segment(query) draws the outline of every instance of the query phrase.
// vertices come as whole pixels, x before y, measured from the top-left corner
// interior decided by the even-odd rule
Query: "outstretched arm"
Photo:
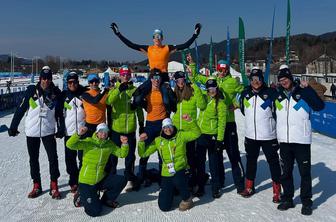
[[[113,31],[119,38],[124,44],[133,49],[139,51],[143,52],[147,52],[148,48],[148,45],[139,45],[132,42],[125,37],[120,33],[117,25],[115,24],[117,23],[112,23],[111,26],[110,26]]]
[[[194,33],[190,39],[186,42],[182,44],[178,45],[169,45],[169,49],[171,53],[172,53],[178,50],[182,50],[190,47],[192,43],[193,43],[200,33],[201,28],[201,24],[199,23],[198,22],[195,26],[195,30]]]

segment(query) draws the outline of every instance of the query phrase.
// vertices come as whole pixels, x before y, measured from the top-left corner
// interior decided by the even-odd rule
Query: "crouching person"
[[[124,159],[128,154],[129,147],[127,137],[123,136],[120,137],[121,143],[121,148],[115,145],[112,141],[108,140],[107,141],[109,128],[105,123],[102,123],[97,126],[96,131],[92,136],[81,140],[80,136],[86,133],[88,129],[87,127],[81,127],[78,134],[76,133],[68,140],[66,144],[68,148],[75,150],[83,150],[83,160],[79,178],[79,194],[76,194],[74,201],[76,207],[84,206],[85,212],[92,217],[99,216],[102,210],[102,204],[115,209],[119,205],[116,199],[126,185],[127,182],[124,176],[118,175],[107,174],[104,170],[108,159],[111,154]],[[99,191],[104,191],[103,196],[99,200]]]
[[[182,200],[179,206],[179,211],[184,211],[193,207],[193,203],[191,194],[188,188],[188,178],[186,174],[186,170],[188,167],[186,152],[186,143],[187,143],[196,139],[200,136],[201,132],[195,121],[191,120],[189,115],[185,114],[181,118],[188,123],[190,131],[178,131],[169,118],[164,119],[162,123],[162,130],[160,136],[156,137],[154,141],[146,148],[144,140],[148,137],[146,133],[140,135],[138,146],[138,153],[140,157],[148,157],[156,151],[158,151],[162,159],[161,184],[161,189],[159,195],[158,202],[159,208],[163,211],[171,211],[174,194],[174,188],[178,190]]]

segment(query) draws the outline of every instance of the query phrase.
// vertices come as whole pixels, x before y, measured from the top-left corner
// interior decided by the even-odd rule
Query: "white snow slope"
[[[314,132],[312,148],[312,169],[314,210],[312,216],[304,216],[300,214],[301,206],[299,195],[300,178],[296,167],[294,171],[295,185],[295,201],[296,207],[285,212],[281,212],[276,209],[277,204],[272,203],[272,191],[270,175],[268,165],[262,152],[259,158],[256,182],[256,194],[250,198],[244,198],[238,195],[234,189],[229,160],[225,153],[226,181],[226,186],[221,197],[214,201],[210,194],[210,186],[207,186],[206,194],[202,199],[194,198],[195,207],[186,212],[179,212],[177,207],[180,199],[175,197],[175,209],[169,212],[161,212],[157,205],[159,187],[155,184],[148,188],[142,188],[139,192],[123,193],[119,196],[118,200],[122,206],[114,210],[105,207],[101,217],[95,218],[94,221],[196,221],[204,222],[209,221],[315,221],[336,221],[336,162],[335,139],[329,138]],[[40,147],[40,164],[42,180],[44,191],[43,195],[35,199],[28,199],[27,195],[32,187],[29,170],[29,163],[22,119],[19,129],[21,133],[16,138],[8,137],[7,131],[0,134],[0,221],[89,221],[93,219],[85,214],[83,208],[74,208],[72,201],[72,195],[69,191],[68,178],[65,168],[63,140],[57,139],[57,146],[60,171],[59,186],[63,199],[54,201],[49,195],[49,168],[46,153],[43,146]],[[237,120],[239,132],[239,143],[244,166],[246,161],[243,143],[243,116],[237,111]],[[0,117],[0,125],[5,124],[9,126],[13,114]],[[149,169],[157,164],[157,155],[153,155],[150,159]],[[118,174],[123,174],[124,162],[120,160],[118,166]]]

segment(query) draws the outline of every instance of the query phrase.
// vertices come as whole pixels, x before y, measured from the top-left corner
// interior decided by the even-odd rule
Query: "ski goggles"
[[[154,34],[153,36],[153,39],[162,40],[162,35],[157,33],[158,34]]]
[[[101,82],[97,79],[92,79],[94,80],[90,80],[89,83],[89,84],[93,84],[96,83],[97,84]]]
[[[256,82],[260,82],[263,80],[258,76],[252,76],[250,79],[251,82],[258,81]]]
[[[182,78],[175,79],[175,82],[180,83],[181,83],[185,82],[185,78],[181,77]]]
[[[172,129],[173,129],[173,125],[165,125],[167,126],[163,126],[162,129],[169,129],[167,128]]]
[[[78,81],[76,80],[70,80],[66,82],[68,83],[66,84],[73,85],[78,84]]]
[[[152,76],[152,79],[155,80],[160,80],[161,78],[161,76],[159,75],[156,75]]]
[[[211,92],[216,92],[217,91],[217,87],[210,87],[206,89],[208,90],[206,91]]]

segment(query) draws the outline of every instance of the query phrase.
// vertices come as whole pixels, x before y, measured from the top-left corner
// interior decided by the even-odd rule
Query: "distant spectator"
[[[330,86],[330,90],[332,94],[332,99],[336,99],[336,87],[332,82],[331,88]]]
[[[327,90],[327,88],[323,85],[320,83],[318,83],[314,77],[311,77],[308,82],[311,87],[315,90],[319,97],[323,100],[325,99],[324,94]]]

